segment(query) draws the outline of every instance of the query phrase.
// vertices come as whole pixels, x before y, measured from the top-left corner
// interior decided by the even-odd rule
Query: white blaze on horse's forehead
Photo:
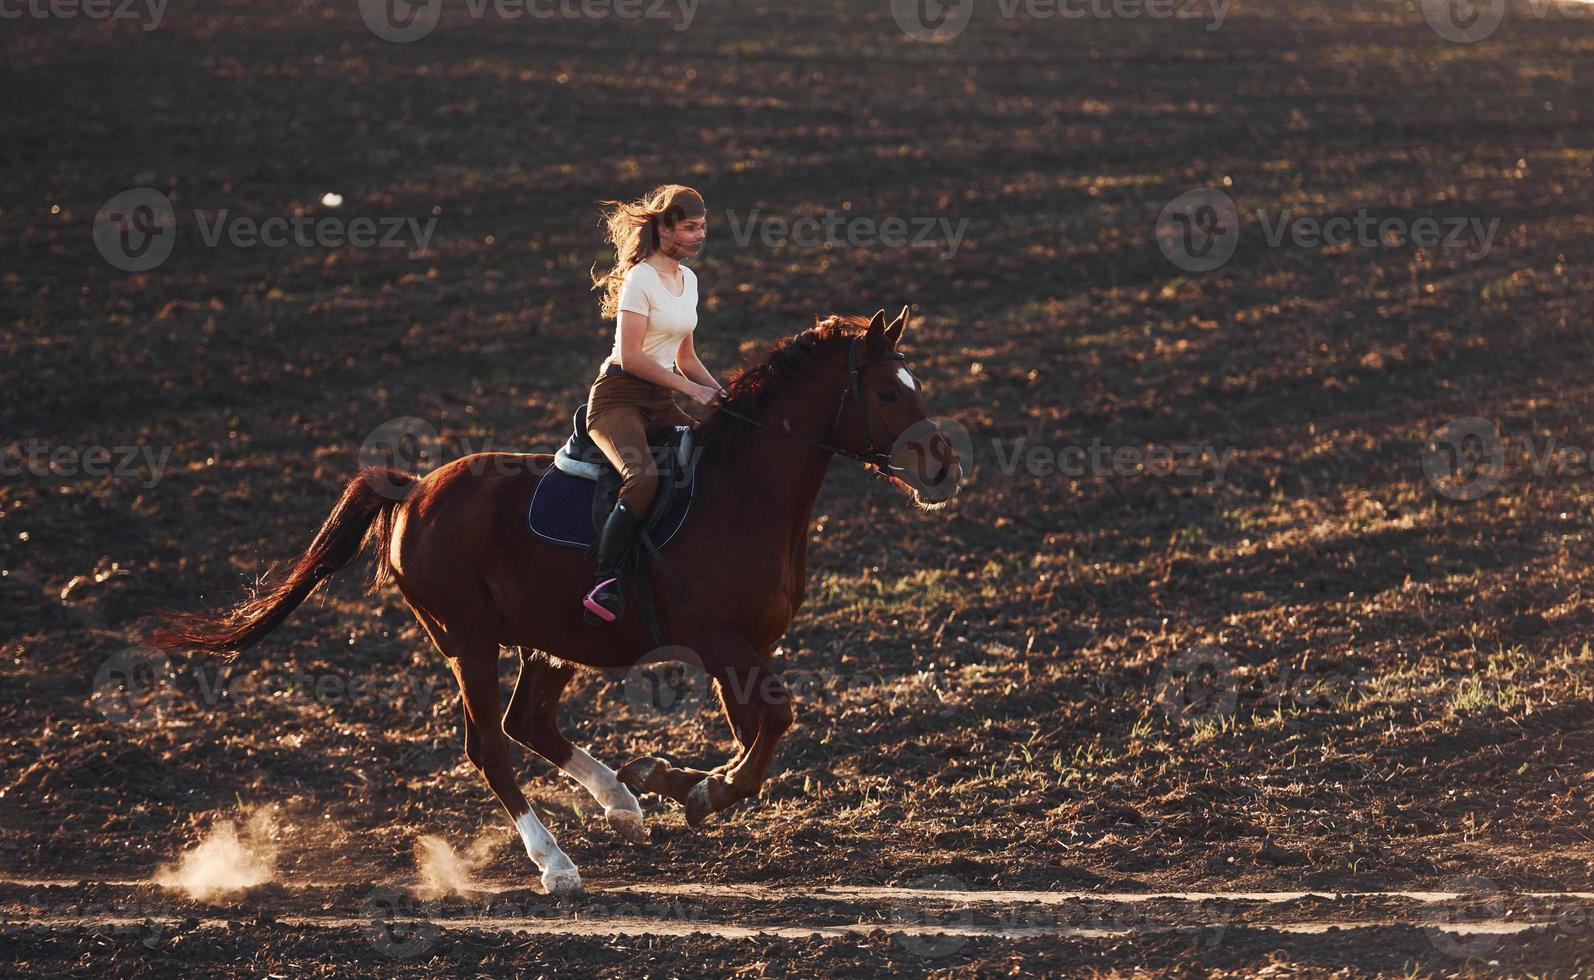
[[[917,385],[916,381],[904,365],[897,368],[897,378],[908,390],[912,391],[917,390]]]

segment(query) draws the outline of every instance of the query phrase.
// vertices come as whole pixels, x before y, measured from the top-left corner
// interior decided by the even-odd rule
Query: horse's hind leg
[[[620,781],[639,791],[658,794],[686,806],[691,792],[703,780],[726,773],[740,762],[757,735],[759,717],[756,708],[742,704],[730,697],[726,685],[716,682],[715,687],[725,717],[739,746],[737,756],[709,771],[676,765],[663,758],[655,756],[636,759],[625,765],[618,774]]]
[[[674,765],[656,756],[634,760],[622,768],[618,778],[635,789],[660,794],[684,805],[689,825],[697,828],[710,813],[722,811],[756,793],[773,753],[774,744],[791,724],[790,694],[781,678],[766,667],[770,650],[755,655],[744,645],[732,642],[726,645],[727,655],[709,660],[707,665],[727,721],[739,746],[734,757],[709,772]]]
[[[575,670],[570,664],[556,660],[539,651],[522,651],[520,674],[503,721],[503,730],[509,737],[535,751],[586,789],[604,809],[605,818],[612,829],[633,843],[644,843],[647,839],[640,805],[634,795],[618,779],[614,771],[568,740],[557,727],[557,708],[564,689]]]
[[[464,702],[467,758],[481,772],[510,817],[521,836],[529,856],[540,869],[542,883],[548,893],[559,897],[582,890],[577,868],[534,813],[515,780],[506,739],[500,723],[500,695],[497,663],[499,648],[496,641],[446,629],[439,621],[416,610],[418,617],[453,670],[461,687]]]

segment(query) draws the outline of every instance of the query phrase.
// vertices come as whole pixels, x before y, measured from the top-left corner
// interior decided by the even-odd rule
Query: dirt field
[[[1585,975],[1594,965],[1594,656],[1586,642],[1594,483],[1589,426],[1590,85],[1594,8],[1523,8],[1474,44],[1445,40],[1416,3],[1240,4],[1180,18],[1007,16],[985,3],[947,44],[909,38],[885,0],[795,4],[705,0],[690,17],[475,15],[450,1],[427,36],[398,44],[367,25],[358,2],[174,2],[152,20],[24,15],[4,22],[0,299],[0,972],[69,975],[454,974],[1434,974]],[[461,747],[458,690],[395,591],[367,595],[352,568],[236,663],[201,655],[148,657],[135,626],[154,608],[219,606],[303,547],[383,424],[418,418],[449,458],[478,450],[551,451],[611,341],[585,274],[604,258],[593,203],[669,180],[698,186],[711,207],[696,347],[720,376],[821,313],[916,309],[905,347],[933,410],[966,428],[974,459],[955,505],[931,515],[845,459],[832,464],[812,525],[809,596],[781,650],[799,714],[761,797],[693,832],[674,803],[646,796],[651,843],[625,844],[573,782],[526,756],[521,783],[589,886],[585,898],[554,903]],[[651,695],[645,678],[589,673],[576,679],[563,727],[611,765],[648,753],[714,766],[733,746],[711,703]],[[116,194],[151,187],[174,208],[171,256],[142,272],[107,258],[95,216]],[[1240,216],[1232,258],[1205,272],[1168,247],[1166,205],[1195,188],[1219,188]],[[1313,244],[1278,228],[1357,216],[1458,229],[1449,244]],[[250,245],[247,224],[296,217],[373,220],[391,245]],[[830,215],[904,221],[919,245],[784,236],[761,222]]]

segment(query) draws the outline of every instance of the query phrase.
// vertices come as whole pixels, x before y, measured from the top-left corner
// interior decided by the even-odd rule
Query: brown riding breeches
[[[623,477],[619,498],[636,518],[644,519],[657,491],[659,477],[656,464],[648,450],[645,426],[692,425],[695,421],[674,401],[670,390],[635,376],[601,373],[590,388],[587,415],[587,432]]]

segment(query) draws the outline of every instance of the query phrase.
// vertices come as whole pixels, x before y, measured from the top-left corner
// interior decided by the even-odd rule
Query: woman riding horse
[[[595,288],[603,288],[602,315],[617,318],[616,340],[589,391],[586,430],[623,478],[617,501],[605,523],[599,540],[596,581],[583,600],[585,621],[595,624],[611,623],[624,615],[624,582],[621,577],[622,561],[636,542],[659,482],[644,432],[648,425],[693,425],[694,420],[679,408],[670,393],[678,390],[703,406],[713,403],[724,389],[694,353],[693,334],[698,321],[696,274],[680,260],[700,253],[708,229],[703,198],[692,188],[670,183],[633,202],[607,201],[607,239],[616,247],[616,266],[605,275],[594,277]]]
[[[370,541],[375,559],[374,588],[393,583],[461,685],[465,756],[482,775],[518,832],[547,892],[560,896],[581,890],[581,874],[519,788],[509,743],[525,745],[578,783],[602,806],[605,823],[626,841],[648,840],[638,792],[657,794],[681,805],[691,828],[759,793],[783,736],[795,719],[792,695],[779,672],[774,652],[807,594],[807,547],[815,502],[833,456],[854,460],[904,490],[926,512],[946,506],[957,492],[963,469],[898,347],[910,319],[906,308],[888,325],[883,309],[870,318],[831,316],[782,341],[735,376],[711,416],[694,426],[694,443],[705,448],[697,464],[694,500],[700,514],[671,545],[673,564],[694,586],[691,594],[662,593],[658,610],[676,646],[653,650],[635,616],[596,631],[585,624],[575,602],[590,566],[581,552],[539,541],[525,525],[528,503],[555,462],[550,454],[478,453],[455,459],[422,476],[389,467],[366,467],[347,478],[341,496],[308,545],[288,568],[227,610],[205,613],[166,611],[147,641],[159,649],[246,650],[263,639]],[[709,771],[646,755],[612,770],[560,731],[560,701],[577,668],[628,669],[657,657],[681,661],[688,656],[711,680],[738,748],[729,759]],[[507,709],[501,701],[499,658],[504,647],[518,649],[522,667]],[[633,417],[598,398],[599,429],[616,432],[615,420]],[[686,382],[658,369],[679,391]],[[661,239],[685,247],[661,226]]]

